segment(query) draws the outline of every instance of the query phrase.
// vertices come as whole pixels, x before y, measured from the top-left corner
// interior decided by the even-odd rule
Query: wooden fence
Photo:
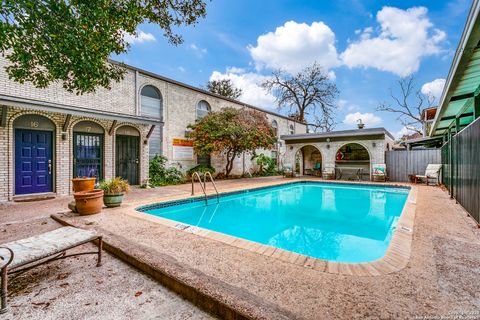
[[[451,196],[456,199],[477,222],[480,223],[480,128],[480,118],[479,118],[450,139],[442,148],[442,162],[444,169],[444,175],[443,182],[448,189]]]
[[[419,174],[425,174],[425,171],[428,164],[438,164],[442,163],[441,154],[441,149],[421,149],[413,150],[406,150],[386,151],[385,158],[386,158],[387,174],[390,181],[403,182],[408,182],[408,175]]]

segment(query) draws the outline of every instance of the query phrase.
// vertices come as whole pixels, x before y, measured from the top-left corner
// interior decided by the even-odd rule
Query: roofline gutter
[[[393,140],[396,140],[393,136],[389,131],[384,128],[380,128],[379,131],[382,130],[382,132],[373,132],[369,131],[361,132],[358,131],[353,133],[346,134],[342,134],[342,131],[331,131],[332,135],[330,136],[326,134],[319,136],[314,133],[309,134],[287,135],[281,135],[279,139],[287,141],[289,140],[310,139],[336,138],[337,137],[353,137],[357,135],[360,136],[378,135],[383,134],[389,137]]]
[[[466,52],[468,41],[472,32],[477,21],[480,8],[479,5],[479,0],[474,0],[470,9],[464,29],[458,46],[456,50],[454,58],[450,69],[447,78],[440,100],[439,107],[436,113],[433,123],[432,127],[430,128],[429,137],[434,133],[443,114],[444,110],[448,104],[451,97],[452,92],[451,88],[453,80],[465,52]]]
[[[15,107],[51,112],[68,114],[85,117],[96,118],[111,120],[120,120],[132,123],[154,125],[164,125],[162,120],[146,117],[122,114],[119,113],[109,112],[108,113],[80,107],[76,107],[52,103],[20,98],[4,95],[0,95],[0,105],[5,105]]]
[[[200,93],[208,95],[212,97],[224,100],[250,108],[273,115],[302,125],[308,125],[304,122],[299,121],[287,116],[255,106],[233,99],[229,98],[216,94],[210,92],[197,87],[193,86],[187,84],[152,72],[121,62],[110,59],[110,62],[117,65],[122,65],[134,71],[145,74],[145,75],[177,85]]]

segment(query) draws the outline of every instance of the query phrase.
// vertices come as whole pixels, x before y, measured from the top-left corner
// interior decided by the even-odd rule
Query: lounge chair
[[[290,164],[284,164],[283,167],[283,177],[295,177],[295,175],[293,170],[293,166]]]
[[[387,179],[386,165],[384,164],[376,164],[372,166],[372,175],[373,181],[378,182],[385,182]]]
[[[102,237],[92,231],[80,229],[72,227],[64,227],[35,236],[3,244],[0,245],[1,290],[1,303],[0,314],[7,312],[7,303],[6,301],[8,288],[7,284],[8,274],[27,270],[47,262],[72,256],[76,256],[86,254],[97,254],[97,266],[101,266],[102,244]],[[98,250],[93,252],[85,252],[66,255],[66,251],[68,250],[98,239]]]
[[[415,175],[415,182],[416,182],[420,180],[425,180],[427,185],[429,184],[429,179],[435,179],[438,186],[439,182],[439,179],[440,173],[442,166],[441,164],[428,164],[426,170],[425,175]]]

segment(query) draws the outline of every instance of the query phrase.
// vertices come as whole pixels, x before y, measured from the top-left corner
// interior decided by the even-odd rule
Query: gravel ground
[[[174,293],[160,285],[154,280],[105,252],[102,267],[96,267],[96,255],[90,255],[74,257],[45,264],[18,275],[9,277],[10,285],[8,298],[10,310],[6,315],[2,315],[0,319],[147,319],[211,319],[213,318]],[[55,229],[62,226],[49,218],[32,219],[33,215],[28,214],[29,218],[27,222],[23,223],[18,222],[7,224],[0,224],[0,243],[11,241]],[[74,251],[92,251],[97,247],[87,244]],[[35,206],[43,207],[45,203],[38,202]],[[0,209],[0,217],[5,212]],[[14,207],[25,207],[23,204]]]

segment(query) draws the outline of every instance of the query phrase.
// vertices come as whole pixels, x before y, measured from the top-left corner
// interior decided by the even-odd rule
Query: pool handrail
[[[194,193],[195,176],[198,177],[199,182],[205,197],[205,202],[207,206],[208,203],[206,191],[204,185],[203,183],[202,185],[202,180],[200,176],[199,172],[194,172],[192,175],[192,191],[191,195],[194,196],[195,192]]]
[[[204,173],[204,183],[203,188],[206,193],[206,187],[207,177],[209,177],[215,190],[217,198],[217,203],[219,203],[219,194],[216,185],[212,176],[210,172],[208,172],[208,171]]]

